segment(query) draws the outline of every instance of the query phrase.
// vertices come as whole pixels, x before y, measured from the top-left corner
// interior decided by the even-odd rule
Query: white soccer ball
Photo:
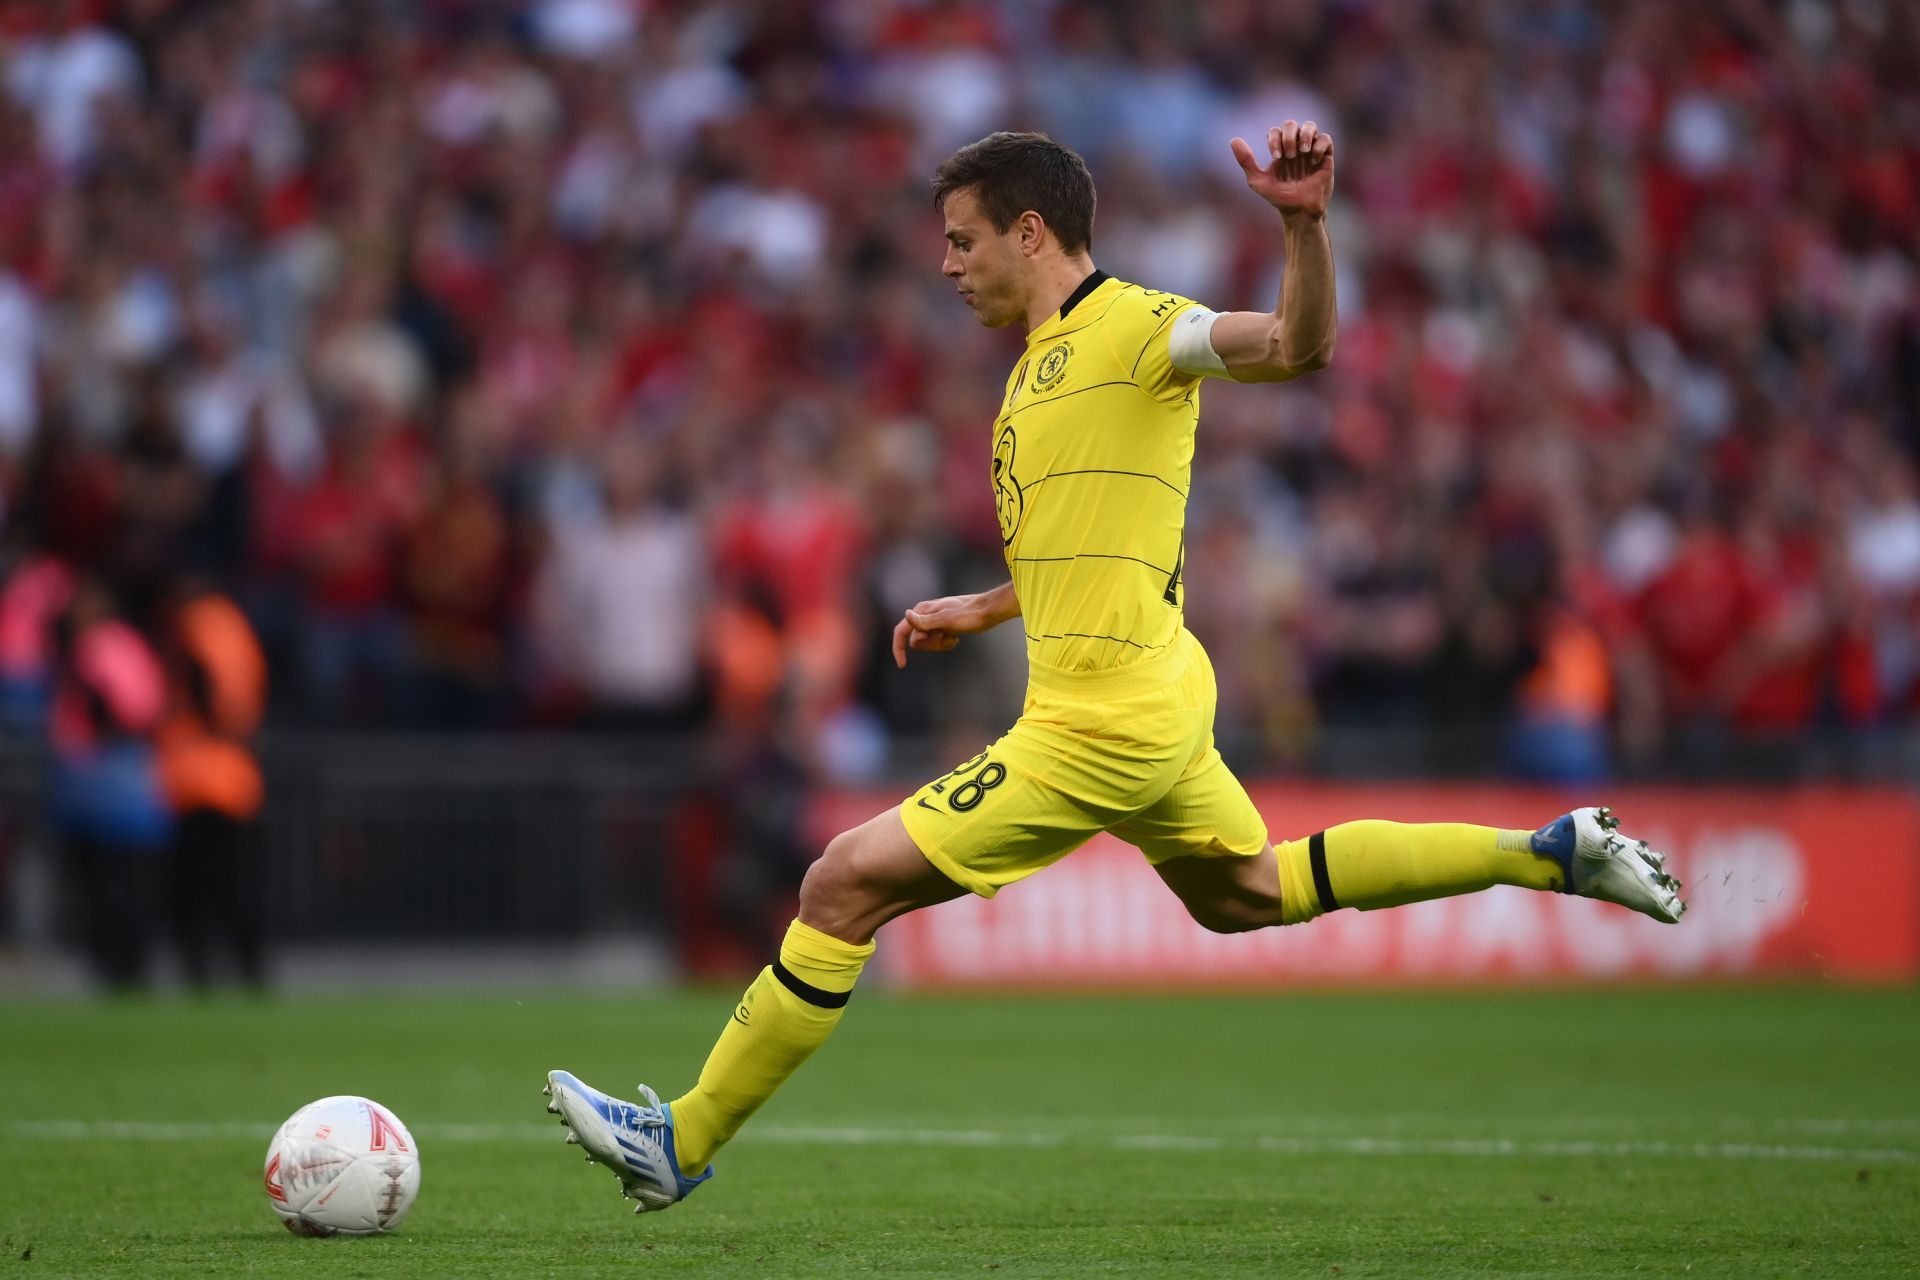
[[[405,1218],[417,1195],[420,1177],[419,1149],[411,1134],[392,1112],[365,1097],[346,1095],[323,1098],[301,1108],[279,1128],[268,1149],[263,1179],[271,1207],[290,1231],[306,1236],[363,1236],[390,1232]]]

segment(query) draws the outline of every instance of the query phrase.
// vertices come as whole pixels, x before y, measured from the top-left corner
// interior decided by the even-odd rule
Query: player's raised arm
[[[923,602],[906,611],[894,628],[892,646],[897,667],[905,668],[908,651],[944,652],[956,646],[961,635],[986,631],[1020,614],[1021,610],[1012,582],[1008,582],[987,592],[947,597]]]
[[[1311,121],[1301,124],[1289,120],[1267,133],[1271,162],[1262,164],[1245,140],[1235,137],[1230,144],[1252,190],[1282,214],[1286,257],[1281,296],[1275,313],[1191,311],[1173,333],[1174,363],[1188,373],[1222,373],[1240,382],[1285,381],[1324,367],[1331,360],[1337,329],[1333,259],[1324,221],[1334,185],[1334,140]]]

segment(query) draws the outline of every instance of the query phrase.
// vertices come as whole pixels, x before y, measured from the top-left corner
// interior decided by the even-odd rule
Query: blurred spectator
[[[45,27],[22,38],[9,60],[5,84],[14,98],[37,112],[41,148],[49,159],[63,166],[78,166],[86,160],[94,145],[101,99],[134,92],[141,77],[135,52],[121,35],[94,22],[101,6],[88,0],[63,0],[46,6]]]
[[[705,612],[704,549],[694,520],[665,502],[664,479],[638,440],[620,439],[606,449],[604,511],[553,530],[554,547],[539,589],[543,605],[542,628],[548,657],[557,674],[590,697],[592,722],[603,727],[646,730],[688,730],[700,724],[706,702],[701,647]]]
[[[505,508],[494,491],[486,470],[487,456],[480,422],[456,415],[450,428],[453,438],[440,461],[440,475],[425,510],[408,533],[403,553],[414,668],[410,674],[414,720],[435,728],[474,728],[500,722],[505,709],[509,655],[509,612],[514,603],[515,550]]]
[[[1513,776],[1535,781],[1574,785],[1604,778],[1611,770],[1607,728],[1612,699],[1612,670],[1603,639],[1597,629],[1572,608],[1549,606],[1548,617],[1538,631],[1539,659],[1523,679],[1507,745],[1506,767]]]
[[[293,497],[288,517],[300,588],[303,678],[311,715],[320,720],[363,718],[394,712],[398,682],[406,660],[405,637],[398,610],[400,550],[419,503],[422,462],[411,436],[371,416],[365,405],[343,410],[331,424],[328,457],[316,482]]]
[[[262,927],[264,883],[254,828],[264,800],[264,782],[248,743],[260,723],[266,692],[265,660],[245,618],[231,600],[197,585],[186,585],[169,602],[164,618],[169,707],[157,735],[160,779],[176,818],[169,897],[174,929],[187,982],[202,989],[211,981],[210,945],[217,943],[230,952],[238,980],[253,988],[265,982]]]
[[[55,625],[70,603],[73,587],[72,572],[56,558],[38,555],[21,559],[0,589],[0,727],[22,735],[39,733],[49,712],[56,670]]]
[[[97,978],[112,988],[132,988],[146,984],[166,850],[173,833],[172,815],[161,786],[152,740],[165,708],[165,675],[151,646],[121,615],[111,593],[99,579],[81,578],[56,628],[58,664],[48,732],[54,756],[51,796],[54,822],[62,837],[70,883],[82,920],[82,935]]]

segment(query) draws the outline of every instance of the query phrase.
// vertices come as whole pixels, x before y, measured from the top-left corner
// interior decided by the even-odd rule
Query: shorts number
[[[980,766],[987,758],[987,753],[984,751],[963,763],[930,784],[930,789],[937,794],[945,795],[946,783]]]
[[[997,762],[988,762],[979,772],[955,789],[948,802],[951,809],[957,812],[967,812],[978,806],[986,792],[1000,785],[1006,778],[1006,768]]]

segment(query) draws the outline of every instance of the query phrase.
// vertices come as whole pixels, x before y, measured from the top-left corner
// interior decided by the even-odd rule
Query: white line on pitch
[[[1008,1148],[1094,1147],[1115,1150],[1219,1151],[1248,1150],[1290,1155],[1435,1156],[1573,1158],[1689,1158],[1715,1160],[1916,1162],[1920,1153],[1898,1148],[1859,1148],[1744,1142],[1638,1140],[1545,1141],[1498,1138],[1390,1138],[1370,1136],[1242,1137],[1140,1133],[1106,1135],[1044,1131],[1008,1132],[989,1130],[837,1126],[768,1126],[746,1130],[742,1140],[789,1145],[897,1146]],[[9,1129],[17,1137],[46,1140],[183,1141],[220,1139],[268,1140],[274,1130],[272,1125],[231,1122],[165,1122],[50,1120],[10,1122]],[[414,1127],[421,1136],[438,1141],[461,1142],[553,1140],[557,1129],[549,1124],[427,1124]]]
[[[1443,1117],[1432,1113],[1349,1115],[1260,1115],[1207,1120],[1197,1127],[1244,1135],[1250,1130],[1284,1130],[1296,1137],[1345,1136],[1364,1130],[1401,1138],[1438,1127],[1456,1132],[1462,1127],[1492,1129],[1511,1121],[1510,1115],[1450,1112]],[[1720,1116],[1696,1120],[1695,1127],[1745,1135],[1763,1132],[1800,1134],[1833,1138],[1848,1135],[1897,1136],[1920,1134],[1920,1117],[1829,1118],[1784,1116]],[[1661,1118],[1586,1115],[1582,1116],[1528,1116],[1524,1122],[1530,1132],[1563,1134],[1570,1140],[1579,1135],[1615,1136],[1640,1131],[1665,1131],[1671,1125]],[[996,1117],[1003,1126],[1046,1130],[1054,1127],[1072,1134],[1107,1133],[1131,1121],[1124,1117],[1023,1116],[1002,1114]],[[938,1128],[938,1121],[929,1117],[902,1117],[901,1126]]]

